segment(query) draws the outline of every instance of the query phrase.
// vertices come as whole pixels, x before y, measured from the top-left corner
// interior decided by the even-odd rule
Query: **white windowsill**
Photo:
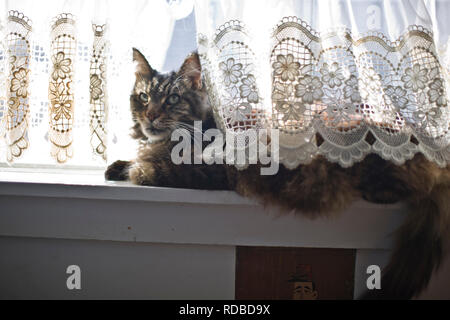
[[[184,189],[144,186],[138,186],[127,182],[105,181],[102,170],[66,170],[62,173],[61,170],[49,170],[38,172],[32,169],[24,170],[19,171],[13,170],[0,172],[0,195],[46,197],[64,197],[86,199],[143,201],[158,202],[214,204],[256,205],[254,201],[242,197],[231,191],[215,191]]]
[[[0,198],[3,210],[0,214],[0,236],[40,237],[51,238],[185,244],[314,247],[369,249],[386,249],[391,247],[391,233],[403,222],[405,210],[404,205],[377,205],[362,201],[357,201],[337,218],[310,220],[298,215],[286,214],[281,215],[279,208],[264,208],[253,200],[244,198],[232,191],[214,191],[135,186],[127,182],[110,182],[104,180],[102,171],[49,171],[37,173],[32,170],[12,171],[2,169],[0,173]]]
[[[257,201],[245,198],[232,191],[215,191],[146,186],[138,186],[129,182],[113,181],[108,181],[103,178],[103,170],[71,170],[62,172],[58,170],[49,170],[38,172],[32,169],[26,170],[20,170],[0,171],[0,195],[52,197],[65,197],[85,199],[142,201],[158,202],[190,203],[232,205],[241,205],[258,206]],[[354,206],[359,209],[369,209],[382,208],[392,210],[404,208],[403,204],[385,205],[380,205],[358,200]]]

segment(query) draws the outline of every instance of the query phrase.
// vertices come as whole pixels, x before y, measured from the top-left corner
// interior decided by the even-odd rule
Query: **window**
[[[449,159],[448,147],[449,31],[447,19],[441,15],[449,10],[448,0],[422,1],[418,0],[385,2],[380,0],[301,2],[264,0],[257,5],[251,1],[197,0],[194,5],[194,0],[138,0],[125,4],[107,0],[86,1],[67,1],[47,0],[38,2],[19,0],[3,2],[0,8],[1,39],[0,54],[0,164],[4,166],[65,167],[104,168],[106,162],[135,154],[136,143],[129,138],[131,123],[128,98],[134,75],[131,52],[133,46],[141,50],[156,69],[164,71],[176,69],[186,55],[197,47],[197,35],[204,76],[220,128],[233,134],[245,135],[249,129],[279,129],[280,161],[291,169],[319,154],[347,168],[373,151],[398,164],[420,152],[443,167]],[[366,140],[370,132],[377,141],[370,145]],[[322,144],[314,140],[317,133],[324,139]]]
[[[131,60],[131,48],[136,47],[146,55],[153,67],[160,71],[168,71],[178,68],[186,55],[196,49],[195,21],[193,11],[193,1],[135,1],[126,4],[115,1],[59,1],[46,0],[38,2],[30,1],[7,1],[0,6],[0,21],[2,37],[0,52],[0,166],[25,167],[103,168],[106,164],[105,157],[111,160],[134,156],[137,144],[128,136],[131,123],[128,98],[134,81],[134,66]],[[22,57],[12,63],[11,56]],[[53,134],[49,123],[51,119],[54,126]],[[10,105],[17,100],[18,106]]]

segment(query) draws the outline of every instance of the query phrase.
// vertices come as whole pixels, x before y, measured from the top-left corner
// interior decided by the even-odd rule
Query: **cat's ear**
[[[144,56],[140,51],[135,48],[133,48],[133,60],[136,64],[136,73],[144,77],[150,78],[153,76],[154,72],[150,65]]]
[[[191,84],[192,88],[197,89],[197,90],[202,88],[201,71],[201,66],[199,58],[197,52],[194,52],[188,56],[185,60],[178,73],[180,77],[181,76],[188,80]]]

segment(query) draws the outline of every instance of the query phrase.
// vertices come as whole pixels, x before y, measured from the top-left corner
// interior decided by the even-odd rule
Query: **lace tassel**
[[[106,127],[108,114],[108,103],[106,77],[107,58],[106,54],[108,49],[108,42],[106,37],[107,25],[97,25],[93,24],[94,38],[90,65],[90,141],[94,155],[100,156],[104,160],[106,161],[107,153],[107,131]]]
[[[32,30],[30,19],[16,11],[10,11],[8,15],[7,25],[6,48],[8,60],[6,73],[8,73],[6,93],[6,98],[7,104],[5,108],[7,111],[4,117],[5,121],[7,150],[7,161],[11,162],[16,158],[20,157],[29,144],[28,139],[28,131],[29,115],[30,111],[29,104],[30,46],[29,38]]]
[[[77,41],[75,36],[76,30],[74,17],[70,14],[60,14],[55,18],[51,28],[51,53],[52,69],[50,73],[49,86],[49,114],[50,119],[49,137],[51,144],[51,155],[56,159],[58,163],[64,163],[73,156],[73,148],[72,144],[73,140],[74,108],[74,90],[73,86],[74,72],[74,63],[76,55],[76,51]]]

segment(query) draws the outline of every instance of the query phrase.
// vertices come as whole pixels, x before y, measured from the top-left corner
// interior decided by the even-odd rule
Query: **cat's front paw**
[[[140,185],[144,185],[153,186],[157,185],[156,180],[156,176],[154,168],[151,164],[152,163],[134,163],[129,169],[129,179],[133,184]]]
[[[105,178],[106,180],[119,181],[124,181],[129,179],[129,168],[131,167],[132,163],[131,161],[126,161],[118,160],[113,163],[109,165],[105,172]]]

